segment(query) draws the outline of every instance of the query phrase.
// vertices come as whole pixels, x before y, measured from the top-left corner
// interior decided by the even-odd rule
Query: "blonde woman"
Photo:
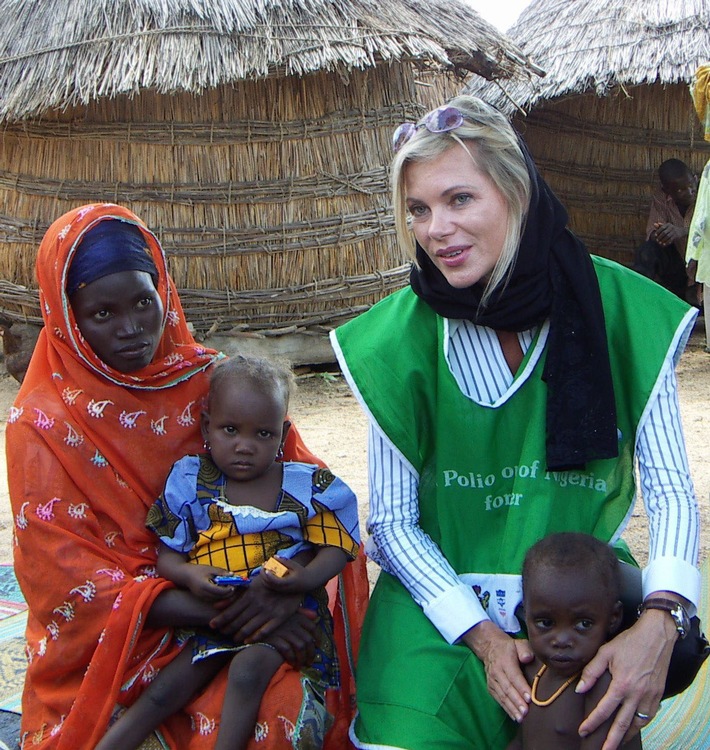
[[[358,748],[487,748],[505,748],[528,709],[530,689],[521,669],[533,656],[515,613],[521,599],[520,571],[526,550],[541,537],[560,530],[589,533],[606,542],[618,542],[634,503],[636,461],[651,525],[649,561],[644,573],[642,614],[632,627],[611,640],[584,669],[577,691],[588,691],[608,668],[613,678],[607,693],[578,729],[583,736],[614,716],[603,750],[613,750],[647,724],[657,711],[681,618],[693,613],[699,595],[697,507],[688,470],[677,406],[674,364],[696,317],[688,305],[651,282],[611,262],[591,256],[566,226],[568,214],[538,173],[523,143],[502,115],[478,99],[462,96],[395,131],[392,173],[394,208],[399,239],[415,261],[409,285],[334,332],[332,340],[344,373],[370,419],[370,479],[369,554],[383,567],[366,618],[358,667],[358,716],[350,735]],[[618,556],[632,560],[619,544]]]

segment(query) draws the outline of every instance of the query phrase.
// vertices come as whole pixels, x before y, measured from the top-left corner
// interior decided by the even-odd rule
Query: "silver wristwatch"
[[[690,629],[690,620],[684,606],[679,602],[669,599],[656,597],[652,597],[643,602],[638,608],[639,617],[645,610],[652,609],[657,609],[668,612],[674,620],[677,630],[681,639],[685,638]]]

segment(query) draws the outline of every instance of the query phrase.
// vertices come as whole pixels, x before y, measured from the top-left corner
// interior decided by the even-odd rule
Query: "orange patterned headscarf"
[[[215,353],[197,345],[188,329],[174,284],[168,274],[166,259],[158,240],[135,215],[125,208],[112,204],[101,204],[81,207],[62,216],[51,225],[40,246],[37,261],[37,274],[45,331],[49,333],[46,352],[54,360],[57,355],[65,367],[73,370],[75,365],[92,370],[98,375],[114,384],[143,390],[170,387],[177,381],[188,378],[195,372],[204,369],[213,361]],[[110,369],[97,357],[83,339],[76,325],[66,290],[69,268],[83,237],[98,224],[109,219],[127,222],[136,226],[142,233],[158,272],[157,290],[164,306],[164,330],[161,343],[151,364],[139,372],[127,375]]]
[[[710,65],[705,64],[699,67],[696,73],[692,89],[692,96],[697,115],[703,128],[705,141],[710,141]]]

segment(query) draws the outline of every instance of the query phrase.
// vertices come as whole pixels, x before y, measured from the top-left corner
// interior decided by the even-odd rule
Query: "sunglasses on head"
[[[397,153],[415,134],[419,130],[424,127],[431,133],[442,133],[454,130],[463,124],[464,116],[459,110],[451,106],[443,106],[429,112],[418,124],[409,122],[399,125],[393,133],[392,142],[394,152]]]

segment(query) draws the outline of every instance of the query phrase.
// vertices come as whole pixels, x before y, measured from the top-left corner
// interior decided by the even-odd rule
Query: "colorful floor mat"
[[[24,634],[27,616],[26,606],[18,585],[11,565],[0,565],[0,710],[5,710],[19,712],[21,695],[23,687],[26,662],[24,647]]]

